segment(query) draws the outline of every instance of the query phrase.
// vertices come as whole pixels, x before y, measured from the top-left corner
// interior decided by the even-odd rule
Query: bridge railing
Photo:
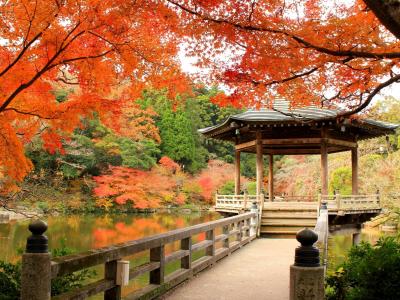
[[[336,194],[332,196],[325,195],[321,196],[321,202],[327,203],[328,210],[339,211],[350,211],[375,210],[381,208],[380,199],[380,194],[356,195],[344,195]]]
[[[123,262],[122,259],[143,251],[149,251],[149,261],[143,264],[130,269],[127,275],[130,280],[149,272],[149,280],[148,285],[132,294],[128,295],[126,299],[136,299],[142,297],[148,297],[152,298],[160,295],[236,250],[256,238],[257,224],[257,213],[251,212],[239,215],[168,232],[120,244],[93,250],[78,254],[55,258],[48,261],[49,267],[48,274],[41,274],[41,270],[45,270],[43,259],[38,259],[38,253],[25,253],[23,259],[22,278],[29,278],[22,281],[22,300],[45,300],[50,299],[50,292],[42,291],[40,296],[35,296],[35,290],[31,288],[42,283],[45,278],[52,279],[77,271],[104,264],[105,272],[104,278],[73,291],[51,298],[55,299],[83,299],[104,292],[104,299],[121,299],[121,285],[116,284],[121,275],[118,266]],[[166,264],[174,261],[180,261],[180,269],[168,275],[164,274]],[[165,252],[165,245],[180,241],[180,250],[167,254]],[[205,255],[198,259],[193,261],[192,254],[200,250],[205,251]],[[205,239],[194,244],[193,236],[205,233]],[[48,251],[44,251],[43,256],[48,255]],[[217,229],[223,233],[217,235]]]
[[[275,201],[273,202],[316,202],[318,201],[318,197],[317,196],[309,195],[289,195],[279,196],[275,195],[273,200]]]
[[[319,208],[318,213],[319,214],[317,220],[314,230],[318,235],[318,239],[316,243],[320,251],[320,256],[322,263],[322,264],[325,268],[327,267],[328,249],[329,226],[329,222],[328,209],[325,203],[322,203],[321,207]]]
[[[246,194],[242,195],[222,195],[216,194],[216,202],[215,206],[217,209],[238,210],[250,210],[251,207],[253,202],[256,202],[260,208],[260,204],[264,201],[264,195],[262,194],[258,196],[256,195],[250,195]]]

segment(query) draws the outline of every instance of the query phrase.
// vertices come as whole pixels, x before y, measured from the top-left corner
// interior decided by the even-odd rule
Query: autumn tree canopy
[[[282,95],[297,105],[313,103],[327,105],[334,103],[349,108],[344,114],[352,114],[364,108],[376,94],[386,87],[400,80],[398,65],[400,56],[398,1],[384,0],[375,1],[261,0],[242,1],[238,0],[139,0],[135,1],[113,0],[15,0],[0,2],[0,182],[2,191],[24,177],[31,169],[31,163],[25,156],[23,146],[38,135],[42,138],[44,147],[51,151],[61,148],[61,138],[78,126],[83,116],[90,116],[95,110],[108,126],[119,126],[116,115],[133,110],[125,103],[138,97],[144,86],[167,87],[171,96],[187,90],[186,79],[180,72],[176,53],[181,49],[198,60],[198,66],[205,67],[205,71],[196,75],[197,79],[223,84],[232,93],[227,97],[216,97],[215,101],[221,104],[232,103],[236,105],[262,105],[264,100]],[[70,91],[67,98],[54,96],[60,89]]]
[[[296,105],[314,104],[327,106],[333,104],[349,109],[343,115],[348,115],[358,112],[367,106],[371,99],[384,88],[400,80],[399,63],[400,31],[395,27],[400,23],[398,1],[383,0],[379,1],[357,0],[320,1],[314,0],[294,1],[272,0],[233,1],[167,0],[182,16],[181,26],[185,26],[187,35],[186,52],[198,59],[198,66],[209,68],[213,80],[222,81],[233,93],[227,98],[221,96],[218,100],[222,103],[262,104],[263,99],[270,99],[277,96],[282,96],[290,100]]]
[[[31,162],[25,157],[23,145],[27,143],[36,135],[41,135],[45,147],[52,152],[61,147],[60,136],[73,130],[79,123],[82,117],[97,111],[103,117],[120,113],[124,100],[131,100],[137,97],[144,86],[149,85],[155,87],[168,86],[171,94],[185,89],[185,80],[179,72],[175,57],[178,45],[173,37],[177,25],[176,16],[166,5],[157,1],[85,0],[16,0],[0,2],[0,179],[0,183],[3,190],[11,187],[13,182],[21,179],[31,170]],[[71,91],[66,101],[57,101],[54,92],[58,89],[67,89]],[[109,118],[111,125],[116,118]]]

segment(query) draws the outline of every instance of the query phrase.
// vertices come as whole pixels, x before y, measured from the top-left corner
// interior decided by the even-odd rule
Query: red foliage
[[[225,162],[217,160],[210,160],[207,168],[202,171],[194,180],[201,188],[201,195],[205,201],[210,203],[213,201],[213,197],[217,190],[219,188],[228,181],[233,179],[234,170],[234,166]]]
[[[185,194],[179,193],[178,186],[178,180],[170,170],[177,170],[180,166],[167,157],[163,157],[161,165],[155,167],[150,171],[145,171],[124,167],[109,167],[109,174],[94,177],[97,186],[93,191],[97,197],[112,197],[117,205],[123,205],[131,201],[133,207],[140,209],[155,208],[159,207],[163,203],[178,204],[184,204],[186,199]]]
[[[172,171],[170,172],[175,172],[180,170],[180,168],[179,164],[178,164],[170,158],[166,156],[163,156],[159,161],[159,163],[161,166],[167,168],[165,169]]]

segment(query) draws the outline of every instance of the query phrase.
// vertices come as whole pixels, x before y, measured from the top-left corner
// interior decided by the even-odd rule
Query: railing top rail
[[[92,250],[77,254],[52,259],[51,272],[52,270],[52,278],[97,265],[110,261],[116,260],[148,249],[157,247],[207,231],[220,227],[251,218],[256,216],[256,213],[250,212],[218,220],[196,225],[167,232],[144,238],[110,246]]]

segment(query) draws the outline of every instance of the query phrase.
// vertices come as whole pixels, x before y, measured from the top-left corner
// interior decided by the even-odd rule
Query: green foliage
[[[332,193],[336,191],[343,195],[350,195],[352,192],[352,177],[351,168],[349,167],[339,167],[333,171],[329,183],[330,192]]]
[[[16,264],[0,261],[0,300],[12,300],[19,299],[21,285],[20,281],[21,275],[21,263],[19,260]],[[93,278],[96,274],[95,270],[87,269],[69,274],[53,279],[51,285],[51,292],[52,296],[58,295],[69,291],[73,289],[81,287],[86,280]],[[65,246],[65,239],[60,240],[61,247],[52,250],[52,256],[57,257],[72,254],[76,251]]]
[[[371,110],[369,111],[368,116],[374,119],[388,122],[396,124],[400,124],[400,100],[393,97],[387,97],[382,100],[377,102]],[[389,151],[395,151],[400,149],[400,133],[399,128],[396,133],[388,137],[388,143]],[[386,145],[385,137],[380,138],[380,142],[382,145]]]
[[[247,185],[247,193],[251,195],[256,195],[256,182],[249,182]]]
[[[15,264],[9,263],[0,260],[0,300],[12,300],[19,299],[20,291],[20,283],[21,267],[21,263],[19,262]]]
[[[152,168],[157,162],[157,158],[161,152],[159,149],[157,144],[152,140],[147,139],[140,141],[136,142],[131,140],[127,138],[118,138],[118,145],[120,149],[120,153],[122,160],[121,165],[133,168],[148,170]]]
[[[378,300],[382,299],[391,300],[400,299],[400,291],[397,286],[400,281],[400,242],[398,238],[394,237],[381,237],[374,247],[368,243],[363,242],[359,245],[352,248],[349,253],[348,259],[339,267],[335,273],[329,275],[326,280],[327,286],[326,292],[328,300]]]
[[[219,193],[219,194],[226,195],[231,195],[235,193],[235,185],[234,181],[228,181],[220,188]]]
[[[185,112],[180,109],[175,111],[169,110],[164,111],[161,115],[161,120],[158,125],[160,131],[161,141],[161,149],[163,154],[180,163],[190,168],[192,163],[194,162],[194,154],[196,150],[194,137],[189,119]]]

